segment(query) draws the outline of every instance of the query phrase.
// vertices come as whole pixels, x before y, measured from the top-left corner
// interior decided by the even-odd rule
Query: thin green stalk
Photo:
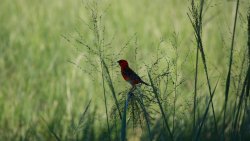
[[[224,112],[223,121],[223,127],[222,140],[224,141],[225,139],[225,123],[226,113],[227,105],[228,97],[230,86],[231,70],[231,69],[233,58],[234,43],[235,33],[237,20],[238,10],[239,4],[239,0],[237,0],[236,9],[234,23],[233,32],[231,45],[230,56],[229,63],[229,67],[226,81],[225,96]]]
[[[126,140],[126,114],[129,102],[130,99],[132,95],[131,91],[129,91],[127,95],[127,98],[125,102],[123,114],[122,121],[121,136],[121,140],[124,141]]]
[[[247,87],[247,83],[249,82],[247,82],[250,76],[250,67],[248,67],[247,75],[246,76],[244,81],[243,86],[240,97],[238,104],[238,106],[235,119],[233,127],[233,133],[234,137],[237,135],[236,131],[237,125],[239,118],[241,107],[241,106],[243,102],[244,94],[248,95],[247,94],[249,93],[249,89]]]
[[[194,4],[194,1],[192,0],[191,3],[192,8],[191,13],[193,17],[191,18],[189,14],[188,15],[189,18],[195,32],[195,35],[197,43],[197,47],[198,47],[201,54],[202,60],[202,61],[204,68],[205,73],[208,87],[209,91],[210,99],[212,99],[212,95],[211,84],[209,78],[207,66],[206,61],[204,49],[201,36],[202,32],[202,16],[203,12],[204,0],[200,0],[200,10],[198,11]],[[213,115],[215,126],[215,131],[218,135],[218,130],[217,123],[215,115],[213,102],[211,103]],[[191,19],[193,18],[194,20]]]
[[[53,136],[56,140],[57,141],[61,141],[60,137],[56,134],[54,130],[52,129],[44,118],[44,117],[41,116],[41,118],[45,123],[48,129],[51,134],[52,136],[53,134]]]
[[[173,110],[174,108],[173,113],[173,124],[172,133],[174,136],[175,130],[175,121],[176,107],[177,92],[177,87],[178,73],[178,53],[177,46],[178,48],[177,42],[177,38],[175,33],[174,41],[174,45],[176,50],[175,51],[175,64],[176,62],[175,66],[176,64],[175,69],[175,81],[174,92],[175,90],[174,95],[174,105]]]
[[[241,124],[240,129],[245,129],[243,128],[247,125],[246,122],[247,118],[248,120],[248,115],[247,110],[248,106],[247,101],[248,101],[246,97],[244,101],[245,106],[244,107],[242,120]],[[240,130],[240,134],[244,139],[245,130]]]
[[[102,36],[102,40],[100,41],[101,43],[100,42],[99,52],[99,56],[101,64],[102,81],[103,90],[104,98],[105,107],[106,119],[108,128],[109,136],[109,140],[111,141],[111,132],[109,122],[108,114],[107,99],[106,95],[105,80],[105,75],[103,69],[104,71],[104,64],[102,60],[104,57],[104,48],[103,50],[104,42],[104,36]],[[103,32],[104,34],[104,29]]]
[[[249,6],[248,13],[248,18],[247,16],[248,20],[248,68],[250,68],[250,8]],[[249,96],[250,82],[250,78],[248,78],[248,88],[246,96],[248,97]],[[250,77],[250,74],[249,75]]]
[[[112,81],[109,71],[109,70],[104,60],[104,49],[101,48],[104,47],[104,29],[105,29],[104,27],[102,28],[103,32],[103,34],[100,33],[100,30],[99,25],[101,21],[101,16],[98,15],[98,11],[97,4],[99,3],[95,3],[94,5],[94,9],[91,9],[92,18],[93,24],[93,30],[95,37],[95,41],[94,43],[98,50],[98,54],[100,61],[103,73],[103,75],[105,71],[106,76],[107,77],[105,77],[109,87],[112,93],[113,98],[115,102],[116,106],[118,110],[120,119],[122,119],[122,118],[119,106],[118,101],[116,97],[115,90]],[[102,36],[102,40],[101,38]]]
[[[90,106],[92,99],[91,99],[87,105],[84,111],[80,117],[77,127],[74,128],[74,134],[77,133],[78,129],[80,128],[82,123],[85,118],[85,116]]]
[[[197,102],[196,104],[197,98],[197,89],[198,75],[198,69],[199,55],[198,53],[199,51],[197,46],[196,54],[196,58],[195,73],[195,78],[194,93],[194,103],[193,112],[194,110],[193,117],[193,132],[195,132],[196,122],[196,112]]]
[[[203,115],[202,121],[201,122],[199,126],[194,140],[197,141],[199,140],[199,137],[203,126],[206,118],[207,116],[207,114],[209,110],[210,104],[212,103],[212,99],[214,95],[216,89],[219,81],[219,79],[218,79],[214,88],[213,92],[212,93],[212,97],[211,97],[207,106],[204,114]]]
[[[99,25],[98,25],[101,21],[101,17],[98,17],[98,11],[96,7],[97,7],[96,3],[94,4],[96,11],[94,11],[92,10],[93,28],[95,30],[93,30],[95,37],[95,45],[97,49],[98,47],[98,55],[100,62],[101,67],[102,83],[104,99],[105,106],[106,120],[108,128],[109,138],[110,141],[111,139],[111,132],[109,122],[108,114],[107,99],[106,95],[105,80],[105,73],[108,73],[105,66],[106,64],[104,62],[104,48],[103,50],[104,44],[104,28],[105,30],[104,26],[102,30],[103,32],[103,34],[100,33]],[[111,82],[107,80],[108,83],[113,83]]]
[[[104,78],[105,80],[103,70],[103,64],[101,63],[102,70],[101,74],[102,72],[102,77],[103,91],[105,105],[106,119],[108,128],[109,136],[109,140],[111,141],[111,133],[109,123],[108,113],[107,102],[106,91],[105,86],[105,82]]]
[[[140,92],[140,97],[138,98],[137,96],[137,100],[140,106],[143,111],[144,116],[146,121],[148,132],[150,140],[153,140],[152,137],[150,126],[149,117],[148,119],[148,114],[144,105],[143,98],[142,100],[141,94]]]
[[[102,60],[104,68],[107,74],[107,79],[106,77],[108,84],[108,85],[112,93],[112,95],[116,105],[120,119],[122,120],[122,117],[121,112],[119,106],[118,99],[117,99],[114,87],[112,81],[109,71],[109,70],[104,60]]]
[[[148,76],[150,81],[151,87],[152,85],[153,93],[154,93],[157,100],[158,106],[159,104],[160,110],[162,115],[166,126],[172,141],[174,140],[173,134],[172,134],[168,124],[166,115],[165,114],[159,98],[158,95],[157,91],[153,83],[150,73],[148,71]]]
[[[242,82],[242,76],[245,70],[244,71],[245,60],[246,62],[246,58],[245,55],[246,57],[245,53],[241,64],[240,71],[238,79],[237,89],[236,92],[236,96],[239,95],[242,83],[241,80]],[[234,112],[232,113],[236,113],[237,103],[237,102],[239,98],[237,96],[234,103],[234,106],[233,111]],[[233,115],[232,121],[235,121],[235,118],[234,114]],[[234,122],[232,122],[231,125],[231,126],[233,130]]]

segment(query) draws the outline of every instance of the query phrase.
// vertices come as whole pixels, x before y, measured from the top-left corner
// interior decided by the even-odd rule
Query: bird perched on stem
[[[121,60],[117,61],[119,64],[121,68],[121,73],[124,79],[132,85],[132,88],[135,88],[135,85],[141,83],[146,85],[149,86],[149,84],[143,81],[129,66],[127,61],[125,60]]]

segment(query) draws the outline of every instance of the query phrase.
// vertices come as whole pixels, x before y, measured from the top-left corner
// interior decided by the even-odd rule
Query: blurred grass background
[[[16,1],[2,0],[0,6],[0,120],[0,140],[48,140],[53,139],[46,126],[51,126],[63,139],[67,139],[72,122],[77,120],[91,98],[92,99],[91,112],[96,112],[98,116],[93,117],[97,123],[97,132],[106,126],[100,76],[93,78],[67,61],[68,59],[78,60],[78,64],[84,68],[88,65],[80,55],[72,49],[72,44],[68,43],[63,37],[73,36],[80,32],[84,37],[84,41],[93,41],[93,35],[86,24],[91,16],[86,8],[88,1],[74,0],[45,0],[41,1],[35,0],[20,0]],[[132,40],[122,54],[112,59],[127,59],[136,70],[148,81],[147,74],[143,68],[144,64],[152,64],[158,53],[169,58],[174,58],[174,48],[172,42],[176,33],[179,58],[178,64],[179,68],[178,73],[179,81],[185,78],[185,82],[179,91],[178,101],[182,103],[185,99],[192,100],[194,76],[195,56],[196,49],[194,39],[192,26],[187,16],[189,1],[178,0],[172,1],[157,0],[153,1],[147,0],[136,1],[132,0],[121,1],[111,0],[98,1],[99,11],[104,11],[103,22],[105,29],[106,40],[112,41],[112,51],[117,52],[128,40]],[[222,108],[221,101],[223,97],[231,38],[233,21],[235,10],[235,1],[208,1],[208,8],[204,14],[204,21],[203,37],[208,66],[212,84],[221,76],[221,82],[218,87],[214,102],[218,113]],[[234,74],[237,78],[237,67],[241,61],[242,55],[245,51],[247,31],[246,15],[250,2],[246,0],[240,0],[240,13],[236,33]],[[118,92],[130,87],[121,79],[118,66],[111,69],[114,83]],[[191,107],[184,107],[186,114],[190,111]],[[201,81],[205,83],[205,77],[199,74]],[[112,106],[113,101],[109,100],[108,107]],[[203,91],[201,86],[200,93],[208,93]],[[135,47],[138,48],[135,54]]]

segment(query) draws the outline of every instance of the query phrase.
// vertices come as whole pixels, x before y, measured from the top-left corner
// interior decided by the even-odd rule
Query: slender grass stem
[[[197,48],[198,47],[201,54],[202,61],[204,68],[205,73],[210,97],[210,99],[212,99],[212,95],[211,84],[209,78],[208,71],[207,67],[205,54],[201,35],[202,33],[202,19],[204,3],[204,0],[200,0],[200,9],[198,10],[194,3],[194,0],[192,0],[191,2],[192,10],[191,8],[190,12],[192,16],[192,19],[188,13],[188,16],[195,32],[195,36],[197,44]],[[218,130],[217,123],[215,115],[215,113],[214,109],[213,100],[211,104],[213,116],[214,119],[215,131],[218,135]]]
[[[175,41],[174,39],[175,53],[175,64],[176,62],[175,67],[175,82],[174,86],[175,84],[174,89],[174,105],[173,109],[174,107],[173,114],[173,124],[172,133],[174,136],[175,130],[175,124],[176,108],[177,93],[177,89],[178,75],[178,52],[177,48],[178,50],[177,40],[176,33],[174,37]]]
[[[197,47],[196,56],[195,71],[195,78],[194,93],[194,101],[193,106],[194,104],[193,110],[194,114],[193,112],[193,131],[195,134],[196,120],[196,112],[197,102],[196,104],[197,100],[197,90],[198,76],[198,67],[199,57],[199,53],[198,55],[199,51]]]
[[[122,120],[122,117],[119,105],[118,100],[116,96],[116,95],[113,83],[112,82],[111,76],[110,75],[109,70],[104,60],[102,60],[105,71],[106,71],[107,76],[106,80],[107,78],[108,85],[112,93],[113,98],[115,102],[116,108],[117,108],[120,119]]]
[[[144,104],[143,100],[141,96],[142,96],[142,94],[140,91],[140,97],[138,97],[140,98],[136,97],[138,102],[140,106],[143,111],[144,116],[145,118],[148,131],[150,141],[151,140],[153,140],[152,137],[150,126],[149,118],[148,117],[148,113],[144,105]]]
[[[122,118],[122,122],[121,135],[121,140],[124,141],[126,140],[126,114],[129,102],[130,99],[132,95],[133,95],[131,91],[129,91],[127,95],[127,98],[125,102],[123,114]]]
[[[233,32],[231,44],[230,54],[229,63],[229,67],[227,75],[226,83],[225,92],[224,112],[223,119],[223,127],[222,140],[224,141],[225,139],[225,126],[227,125],[225,125],[227,105],[229,92],[230,88],[230,82],[231,74],[231,70],[233,59],[234,42],[235,37],[235,33],[237,20],[238,10],[239,4],[239,0],[237,0],[235,15],[234,23]]]
[[[214,88],[213,93],[212,91],[212,96],[209,101],[209,104],[208,102],[204,115],[203,113],[203,117],[201,123],[199,125],[198,129],[196,133],[195,138],[194,140],[197,141],[199,140],[199,137],[203,126],[206,118],[207,116],[207,114],[209,110],[210,104],[212,103],[212,99],[216,90],[219,80],[220,79],[218,79]]]
[[[152,89],[153,89],[153,93],[154,93],[157,100],[158,105],[160,108],[161,113],[163,117],[165,124],[169,133],[170,137],[172,141],[174,140],[173,134],[172,134],[167,121],[167,118],[164,111],[159,98],[158,95],[158,93],[154,85],[153,81],[149,72],[148,71],[148,75]]]
[[[42,119],[45,123],[48,129],[51,134],[56,140],[57,141],[61,141],[60,137],[56,134],[54,130],[50,127],[46,120],[42,117],[41,116]]]
[[[109,136],[109,140],[111,141],[111,134],[109,122],[108,113],[107,100],[106,93],[104,76],[103,71],[103,65],[101,66],[102,68],[102,77],[103,91],[105,106],[106,119],[108,128]]]
[[[74,134],[76,134],[79,129],[80,128],[83,121],[86,115],[91,103],[92,99],[88,102],[88,103],[84,111],[80,117],[78,124],[74,129]]]
[[[237,107],[236,115],[233,127],[233,137],[236,138],[237,133],[236,129],[237,131],[236,127],[237,128],[239,117],[242,105],[244,96],[245,93],[246,95],[249,94],[249,90],[247,84],[249,82],[247,82],[250,76],[250,67],[248,67],[247,75],[246,76],[244,81],[243,86],[240,97]]]

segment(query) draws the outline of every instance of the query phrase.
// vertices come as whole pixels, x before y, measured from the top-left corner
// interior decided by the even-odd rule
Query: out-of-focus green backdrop
[[[46,123],[52,123],[56,121],[55,130],[65,137],[68,132],[72,119],[77,120],[91,98],[92,99],[91,110],[97,107],[98,120],[101,127],[106,125],[102,90],[99,72],[94,72],[97,78],[93,78],[67,60],[78,60],[77,64],[86,69],[87,60],[81,59],[83,52],[72,49],[73,44],[69,43],[64,37],[74,37],[79,31],[86,42],[91,42],[93,38],[91,31],[87,25],[91,16],[88,7],[91,1],[79,0],[18,0],[14,1],[6,0],[1,0],[0,9],[0,127],[0,139],[25,139],[26,134],[34,134],[33,139],[44,140],[52,138],[48,131]],[[158,53],[168,58],[174,58],[174,48],[171,42],[177,38],[179,60],[179,79],[185,79],[184,88],[179,91],[179,97],[188,97],[192,100],[196,45],[192,27],[187,15],[190,5],[189,0],[125,0],[121,1],[113,0],[97,1],[98,8],[103,15],[101,20],[105,26],[105,39],[112,42],[111,46],[113,51],[117,52],[131,39],[125,50],[113,59],[125,58],[131,62],[131,67],[136,69],[147,82],[148,80],[145,69],[140,69],[146,64],[152,64]],[[235,1],[214,1],[208,0],[204,15],[203,37],[208,66],[213,85],[220,75],[221,81],[214,103],[220,103],[223,97],[229,52],[235,8]],[[236,30],[235,57],[238,62],[246,44],[246,12],[250,2],[246,0],[241,0],[240,5],[240,12]],[[114,83],[118,92],[128,88],[128,84],[123,81],[119,73],[119,65],[111,68]],[[113,106],[113,100],[108,100],[108,107]],[[205,83],[204,75],[200,81]],[[216,110],[221,110],[221,104]]]

